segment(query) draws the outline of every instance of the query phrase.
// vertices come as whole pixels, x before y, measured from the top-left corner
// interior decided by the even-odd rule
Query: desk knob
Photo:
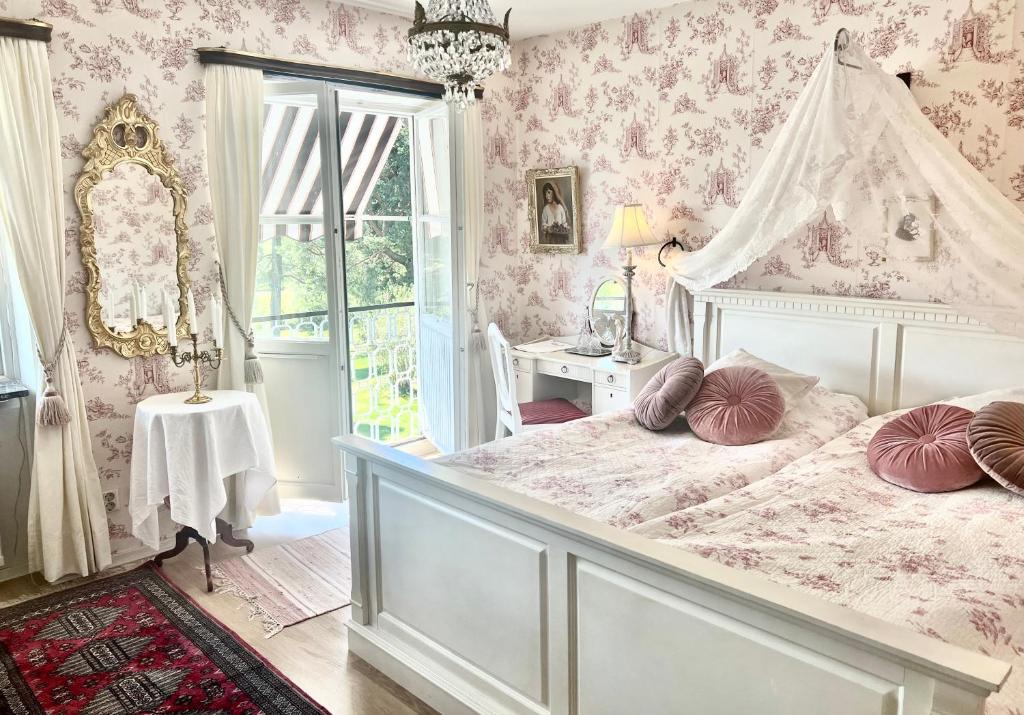
[[[607,382],[612,385],[615,381],[615,379],[614,375],[608,375],[607,378]]]
[[[567,366],[563,365],[562,367],[561,365],[561,371],[563,374],[567,374],[568,373],[568,369]]]
[[[519,360],[518,358],[514,358],[513,360],[513,364],[514,366],[518,366],[519,364]]]

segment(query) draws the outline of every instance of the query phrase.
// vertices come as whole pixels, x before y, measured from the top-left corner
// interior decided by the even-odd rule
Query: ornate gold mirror
[[[186,220],[186,193],[169,152],[157,134],[158,125],[138,108],[135,96],[128,94],[106,109],[104,120],[94,128],[93,138],[83,152],[87,162],[75,186],[75,200],[81,216],[80,239],[82,258],[87,274],[86,323],[97,347],[109,347],[124,357],[147,356],[169,352],[165,314],[171,313],[179,339],[186,337],[186,297],[189,286],[187,268],[189,253]]]

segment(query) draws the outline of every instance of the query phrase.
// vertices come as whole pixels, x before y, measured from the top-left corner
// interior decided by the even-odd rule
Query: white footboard
[[[352,650],[443,713],[678,714],[978,715],[1010,670],[1006,664],[845,609],[762,579],[592,521],[353,436],[334,440],[344,450],[351,508],[353,587]]]

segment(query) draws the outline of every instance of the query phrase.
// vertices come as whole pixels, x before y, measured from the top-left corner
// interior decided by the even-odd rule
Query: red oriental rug
[[[0,714],[125,715],[132,713],[177,713],[195,715],[254,715],[259,714],[322,715],[327,712],[148,566],[0,610]]]

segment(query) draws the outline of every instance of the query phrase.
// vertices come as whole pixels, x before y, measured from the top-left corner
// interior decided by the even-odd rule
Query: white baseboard
[[[344,501],[341,489],[338,485],[332,484],[293,482],[278,481],[277,486],[278,494],[281,499],[298,499],[324,501],[340,503]]]

